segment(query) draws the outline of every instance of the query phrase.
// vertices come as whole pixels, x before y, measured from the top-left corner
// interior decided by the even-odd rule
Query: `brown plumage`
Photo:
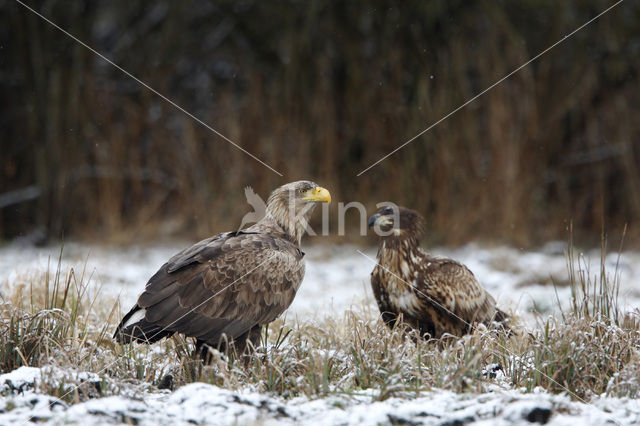
[[[410,209],[386,207],[381,209],[369,219],[369,226],[374,227],[381,236],[377,256],[378,263],[371,274],[371,285],[383,319],[391,328],[401,314],[404,322],[420,332],[434,338],[439,338],[446,333],[459,336],[469,332],[473,324],[480,323],[501,322],[507,319],[506,314],[497,308],[494,298],[483,288],[469,269],[455,260],[434,256],[422,250],[419,245],[419,240],[424,228],[424,220],[418,213]]]
[[[308,220],[317,202],[330,202],[329,191],[309,181],[297,181],[274,190],[267,201],[266,215],[257,223],[241,231],[222,233],[201,241],[175,255],[151,277],[136,304],[122,320],[114,335],[115,340],[125,343],[135,342],[152,343],[176,333],[196,338],[196,346],[199,350],[205,344],[223,351],[229,349],[228,343],[232,343],[235,351],[242,354],[248,339],[255,345],[259,342],[261,327],[275,319],[289,307],[303,278],[305,268],[300,243],[306,229]]]

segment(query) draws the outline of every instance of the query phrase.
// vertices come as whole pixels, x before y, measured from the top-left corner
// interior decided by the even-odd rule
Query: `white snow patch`
[[[100,376],[94,373],[81,371],[79,372],[71,370],[61,369],[54,366],[48,366],[40,368],[22,366],[12,371],[0,375],[0,392],[21,392],[34,389],[38,382],[46,381],[63,383],[70,380],[77,382],[101,382]]]
[[[23,366],[16,369],[11,372],[0,375],[0,392],[5,392],[10,390],[13,388],[23,389],[27,386],[32,387],[36,380],[40,379],[42,373],[40,368]]]
[[[358,395],[334,395],[319,400],[300,397],[288,401],[267,395],[250,392],[234,392],[203,383],[191,383],[171,393],[148,393],[142,398],[128,398],[117,396],[95,399],[70,406],[52,397],[27,393],[0,398],[0,424],[17,424],[35,420],[49,424],[107,424],[136,423],[140,425],[199,424],[255,424],[272,425],[281,424],[336,425],[425,424],[527,425],[534,421],[548,421],[550,425],[603,424],[634,424],[640,420],[640,406],[637,400],[597,398],[590,404],[572,401],[566,396],[542,393],[522,394],[517,391],[498,391],[482,394],[460,394],[439,390],[376,402],[368,392]]]

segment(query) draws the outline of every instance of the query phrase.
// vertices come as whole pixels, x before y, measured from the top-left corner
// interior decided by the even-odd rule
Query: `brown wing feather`
[[[221,234],[202,241],[174,256],[150,279],[143,294],[139,297],[137,306],[146,310],[144,320],[164,331],[179,332],[214,345],[218,343],[223,333],[231,340],[247,332],[256,325],[265,324],[275,319],[291,304],[304,273],[303,253],[292,242],[265,234],[239,232]]]
[[[401,313],[403,317],[403,321],[425,333],[437,338],[446,333],[461,335],[467,332],[473,323],[491,321],[494,315],[498,315],[495,300],[481,285],[470,270],[460,263],[450,259],[431,256],[408,242],[387,247],[383,245],[378,255],[381,263],[375,267],[371,277],[372,289],[383,319],[391,327]]]
[[[376,267],[371,274],[371,286],[383,320],[388,326],[393,326],[398,317],[396,310],[390,305],[388,291],[385,284],[385,280],[383,276],[384,271],[380,268]]]
[[[443,307],[447,314],[454,318],[468,323],[490,321],[495,311],[495,300],[481,285],[470,270],[465,266],[451,259],[442,259],[429,256],[425,256],[419,267],[417,283],[418,287],[417,297],[427,302],[434,303],[426,299],[432,299]]]

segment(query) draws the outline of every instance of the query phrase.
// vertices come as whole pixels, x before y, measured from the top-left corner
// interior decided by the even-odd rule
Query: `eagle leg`
[[[245,357],[246,362],[251,351],[259,346],[262,332],[262,325],[256,325],[232,341],[222,338],[219,343],[215,345],[200,339],[196,339],[194,357],[200,357],[207,363],[211,363],[212,355],[211,350],[214,349],[229,356],[230,352],[235,357],[241,356]]]

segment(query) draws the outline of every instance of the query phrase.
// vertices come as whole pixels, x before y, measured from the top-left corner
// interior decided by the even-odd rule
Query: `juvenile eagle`
[[[267,201],[266,214],[260,221],[244,230],[222,233],[203,240],[173,256],[150,278],[136,304],[123,318],[114,335],[114,339],[123,343],[137,342],[152,343],[177,333],[196,338],[196,349],[202,351],[205,344],[223,351],[233,348],[238,354],[245,351],[247,339],[255,346],[259,342],[261,327],[273,321],[290,306],[301,283],[305,268],[300,243],[313,209],[320,202],[331,202],[330,192],[310,181],[299,181],[284,185],[272,192]]]
[[[422,336],[426,334],[434,338],[439,338],[445,333],[460,336],[470,331],[473,324],[478,323],[502,322],[507,318],[506,314],[497,308],[494,298],[483,288],[469,269],[455,260],[434,256],[422,250],[419,245],[419,238],[424,231],[424,220],[417,212],[403,207],[398,208],[384,207],[369,219],[368,227],[376,227],[381,235],[377,256],[378,263],[371,274],[372,289],[384,322],[392,328],[401,313],[405,323],[419,331]]]

